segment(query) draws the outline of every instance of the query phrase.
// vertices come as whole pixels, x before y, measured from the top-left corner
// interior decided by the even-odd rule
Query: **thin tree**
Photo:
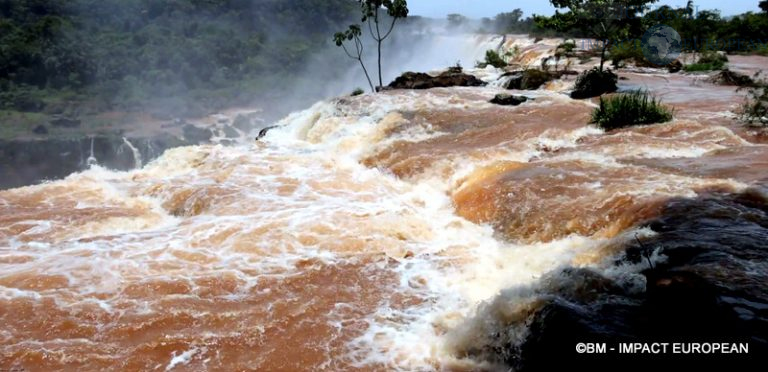
[[[362,8],[363,15],[362,22],[368,24],[368,29],[371,36],[377,44],[377,53],[379,88],[383,87],[382,66],[382,47],[383,41],[389,37],[394,29],[396,22],[399,18],[407,18],[409,11],[406,0],[359,0]],[[386,9],[386,14],[390,17],[389,24],[381,25],[388,20],[384,20],[382,9]]]
[[[360,64],[363,70],[372,92],[376,91],[367,69],[363,60],[364,45],[360,37],[362,36],[362,31],[359,25],[352,25],[344,32],[339,32],[334,35],[334,40],[337,46],[342,47],[347,56],[352,59],[357,60]],[[350,41],[354,42],[355,52],[353,53],[348,49],[345,43]]]

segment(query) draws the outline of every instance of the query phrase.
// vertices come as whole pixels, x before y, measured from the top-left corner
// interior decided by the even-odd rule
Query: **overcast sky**
[[[438,18],[442,18],[451,13],[459,13],[473,18],[490,17],[502,12],[507,12],[519,7],[525,12],[526,17],[532,14],[548,14],[555,13],[548,0],[409,0],[408,4],[412,15],[418,15]],[[749,11],[759,11],[758,0],[699,0],[695,2],[699,10],[714,9],[720,9],[723,16],[735,15]],[[676,7],[684,7],[688,0],[662,0],[652,6],[657,7],[663,5],[670,5]]]

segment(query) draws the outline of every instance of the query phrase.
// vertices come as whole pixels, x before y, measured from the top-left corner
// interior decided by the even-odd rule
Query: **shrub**
[[[613,66],[618,69],[622,62],[629,60],[633,61],[636,66],[641,67],[654,67],[654,65],[645,58],[642,48],[638,43],[627,43],[623,44],[619,44],[612,46],[609,53]]]
[[[351,94],[351,96],[356,96],[363,95],[365,93],[363,89],[359,88],[356,88]]]
[[[742,120],[753,126],[761,126],[763,127],[768,126],[768,89],[764,87],[756,87],[749,90],[749,94],[742,107]]]
[[[493,66],[497,68],[502,68],[508,65],[506,61],[494,50],[487,50],[485,58],[485,66],[489,65]]]
[[[571,93],[571,97],[575,99],[584,99],[599,96],[605,93],[615,92],[617,90],[618,76],[609,69],[601,71],[596,67],[584,72],[577,79],[574,91]]]
[[[727,56],[719,54],[715,52],[709,52],[702,54],[697,63],[696,63],[685,66],[685,72],[697,72],[706,71],[723,70],[726,66],[728,60]]]
[[[673,111],[665,106],[659,101],[644,91],[634,91],[632,92],[620,94],[612,97],[600,99],[600,105],[592,114],[592,123],[606,130],[612,130],[637,125],[660,123],[671,121],[673,117]]]

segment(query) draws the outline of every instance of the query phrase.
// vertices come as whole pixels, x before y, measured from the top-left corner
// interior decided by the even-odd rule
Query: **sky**
[[[507,12],[520,7],[525,13],[526,17],[532,14],[554,14],[554,9],[548,0],[409,0],[408,5],[412,15],[418,15],[437,18],[442,18],[451,13],[458,13],[473,18],[492,17],[501,12]],[[720,9],[723,16],[735,15],[749,11],[759,11],[758,0],[732,0],[728,1],[718,0],[699,0],[694,1],[699,10]],[[675,7],[684,7],[688,0],[660,0],[652,6],[669,5]]]

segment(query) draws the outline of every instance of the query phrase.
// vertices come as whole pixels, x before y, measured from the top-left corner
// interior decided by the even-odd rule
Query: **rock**
[[[578,76],[573,92],[571,94],[571,98],[576,99],[585,99],[599,96],[606,93],[611,93],[618,90],[618,76],[609,69],[601,71],[597,67],[584,72]]]
[[[527,101],[529,99],[524,96],[518,96],[506,94],[501,93],[495,96],[490,102],[498,105],[511,106],[517,106]]]
[[[261,139],[267,135],[268,131],[277,127],[278,126],[271,126],[261,129],[256,138],[257,141]]]
[[[544,84],[561,76],[561,73],[556,73],[535,69],[527,69],[529,70],[519,71],[511,73],[512,77],[506,85],[506,89],[523,90],[534,90],[538,89]]]
[[[539,305],[532,316],[520,318],[530,327],[523,341],[517,345],[504,336],[516,334],[514,324],[495,330],[487,345],[475,344],[476,352],[487,360],[502,361],[518,371],[548,370],[561,364],[561,360],[552,360],[551,355],[576,356],[570,353],[578,342],[604,342],[610,345],[620,342],[662,342],[669,341],[740,342],[749,341],[749,355],[763,355],[768,349],[768,342],[765,337],[768,331],[768,273],[754,268],[753,263],[768,260],[768,206],[764,195],[746,192],[734,195],[703,195],[695,199],[681,198],[669,201],[660,216],[645,225],[656,233],[644,241],[628,241],[624,257],[616,258],[615,265],[642,264],[646,269],[639,273],[643,278],[635,282],[607,277],[602,273],[579,268],[569,268],[549,274],[538,290]],[[626,366],[626,360],[608,359],[599,366],[620,369]],[[593,367],[594,359],[574,359],[571,367]],[[660,255],[663,259],[650,264],[652,255]],[[748,359],[737,359],[742,363],[748,363]]]
[[[50,121],[50,124],[55,127],[68,128],[76,128],[80,126],[81,125],[81,121],[79,119],[75,119],[63,117],[58,117]]]
[[[392,82],[384,89],[426,89],[459,86],[470,87],[485,86],[486,83],[474,76],[449,70],[437,76],[433,76],[424,73],[406,72]]]
[[[759,86],[753,79],[746,75],[739,73],[731,71],[728,69],[724,69],[714,75],[708,79],[709,82],[718,85],[730,86],[749,87],[754,87]]]
[[[33,129],[33,133],[40,135],[44,135],[48,134],[48,129],[43,125],[39,125]]]
[[[209,142],[213,135],[212,131],[210,129],[206,129],[200,128],[190,124],[188,124],[183,127],[183,135],[186,140],[192,143],[197,143],[197,144]]]
[[[679,60],[675,60],[675,61],[668,65],[667,67],[669,72],[672,73],[676,73],[681,71],[684,67],[684,65]]]

